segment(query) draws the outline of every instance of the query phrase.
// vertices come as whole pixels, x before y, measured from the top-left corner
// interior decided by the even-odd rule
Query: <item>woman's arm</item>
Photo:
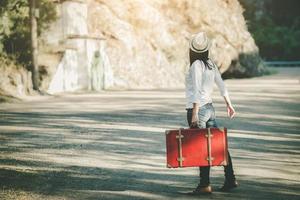
[[[196,61],[192,64],[191,69],[192,86],[193,90],[192,99],[193,105],[192,116],[191,127],[196,127],[198,122],[199,103],[199,91],[201,86],[202,78],[202,67],[200,61]]]
[[[227,95],[228,96],[224,96],[224,99],[227,107],[227,111],[228,117],[233,118],[235,114],[235,111],[231,103],[229,96]]]
[[[222,78],[218,69],[216,67],[215,81],[219,89],[221,94],[224,98],[227,108],[227,111],[228,117],[233,118],[235,114],[235,111],[231,103],[231,101],[229,97],[229,95],[224,82]]]
[[[198,103],[193,103],[192,117],[191,126],[192,127],[197,127],[198,123],[198,119],[199,105]]]

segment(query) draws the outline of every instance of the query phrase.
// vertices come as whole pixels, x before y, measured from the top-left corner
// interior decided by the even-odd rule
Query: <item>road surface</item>
[[[231,120],[227,118],[223,101],[216,89],[214,93],[214,103],[218,120],[218,125],[227,127],[229,131],[229,144],[235,171],[240,187],[230,193],[224,193],[217,191],[224,181],[222,167],[216,167],[211,170],[211,182],[214,192],[211,196],[195,197],[184,194],[194,189],[198,182],[198,168],[172,169],[166,168],[165,155],[165,130],[183,127],[187,127],[184,94],[184,90],[136,91],[112,91],[84,94],[71,94],[29,99],[20,103],[8,103],[0,105],[0,199],[79,199],[234,199],[279,199],[300,199],[300,89],[299,84],[300,68],[276,68],[280,73],[273,75],[248,79],[234,79],[225,81],[237,113],[236,118]]]

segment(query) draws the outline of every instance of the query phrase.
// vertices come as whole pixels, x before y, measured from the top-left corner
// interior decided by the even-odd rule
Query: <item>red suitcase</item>
[[[166,132],[166,139],[167,161],[167,167],[170,168],[185,167],[208,166],[216,166],[227,165],[228,161],[228,156],[227,152],[228,148],[227,139],[227,128],[204,128],[202,129],[190,129],[168,130]]]

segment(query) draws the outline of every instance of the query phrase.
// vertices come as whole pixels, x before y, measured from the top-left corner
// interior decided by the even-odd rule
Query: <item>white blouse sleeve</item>
[[[219,89],[221,96],[228,96],[228,92],[225,84],[217,67],[216,66],[215,75],[215,82],[217,85]]]
[[[196,61],[192,64],[190,74],[191,72],[192,88],[192,92],[191,99],[192,103],[200,103],[200,91],[202,80],[202,67],[200,61]]]

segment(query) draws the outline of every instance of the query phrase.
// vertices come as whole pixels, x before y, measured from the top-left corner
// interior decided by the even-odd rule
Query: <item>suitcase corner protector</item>
[[[165,165],[168,167],[166,168],[171,168],[173,167],[169,164]]]
[[[229,165],[228,164],[226,160],[225,160],[221,162],[220,165],[225,166]]]
[[[165,133],[165,135],[168,135],[170,132],[170,130],[166,130]]]
[[[223,132],[225,132],[225,129],[227,128],[223,127],[218,127],[219,130]]]

